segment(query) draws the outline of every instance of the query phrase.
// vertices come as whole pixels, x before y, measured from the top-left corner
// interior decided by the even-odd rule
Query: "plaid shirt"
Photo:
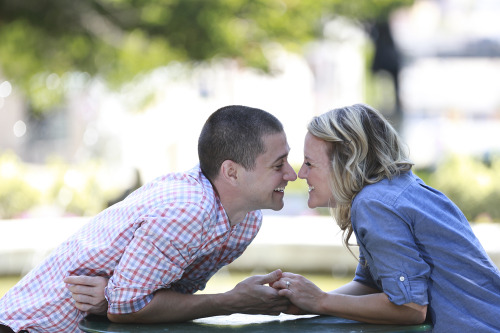
[[[167,288],[183,293],[193,293],[204,288],[210,277],[221,268],[240,256],[256,235],[261,225],[262,215],[260,211],[250,212],[243,222],[231,227],[226,214],[208,179],[195,167],[186,173],[168,174],[145,185],[120,202],[103,211],[59,247],[42,263],[28,274],[0,300],[0,322],[11,327],[14,331],[25,329],[31,332],[80,332],[76,324],[86,315],[76,309],[63,279],[70,275],[111,276],[105,293],[109,303],[108,312],[116,314],[136,312],[148,304],[156,290]]]

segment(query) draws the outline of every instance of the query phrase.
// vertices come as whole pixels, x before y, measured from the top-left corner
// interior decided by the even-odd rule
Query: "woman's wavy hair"
[[[396,131],[386,119],[376,109],[364,104],[356,104],[354,105],[334,109],[312,119],[308,126],[308,130],[312,135],[330,143],[329,150],[331,170],[330,185],[335,205],[331,207],[332,213],[343,233],[343,239],[345,246],[349,248],[349,240],[353,232],[351,221],[351,207],[353,199],[366,185],[375,183],[384,178],[390,179],[395,176],[410,170],[414,164],[408,159],[408,150]]]

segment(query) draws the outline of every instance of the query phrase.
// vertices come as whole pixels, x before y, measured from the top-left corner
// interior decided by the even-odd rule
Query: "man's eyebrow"
[[[280,160],[284,159],[285,157],[286,159],[289,154],[288,152],[280,156],[274,160],[273,164],[279,161]]]

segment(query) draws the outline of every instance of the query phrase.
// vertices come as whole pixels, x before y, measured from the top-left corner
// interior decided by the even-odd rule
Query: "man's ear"
[[[220,175],[222,179],[231,184],[236,184],[238,180],[238,174],[240,166],[239,164],[231,160],[225,160],[221,165],[220,171]]]

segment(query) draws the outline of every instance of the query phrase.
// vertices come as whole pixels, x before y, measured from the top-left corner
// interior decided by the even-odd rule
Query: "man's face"
[[[285,133],[280,133],[263,136],[263,140],[265,147],[265,152],[257,157],[254,170],[243,170],[240,179],[244,194],[249,210],[268,209],[277,210],[281,210],[284,204],[283,200],[284,194],[284,190],[288,182],[296,180],[297,176],[287,159],[288,155],[290,149],[288,145]]]

